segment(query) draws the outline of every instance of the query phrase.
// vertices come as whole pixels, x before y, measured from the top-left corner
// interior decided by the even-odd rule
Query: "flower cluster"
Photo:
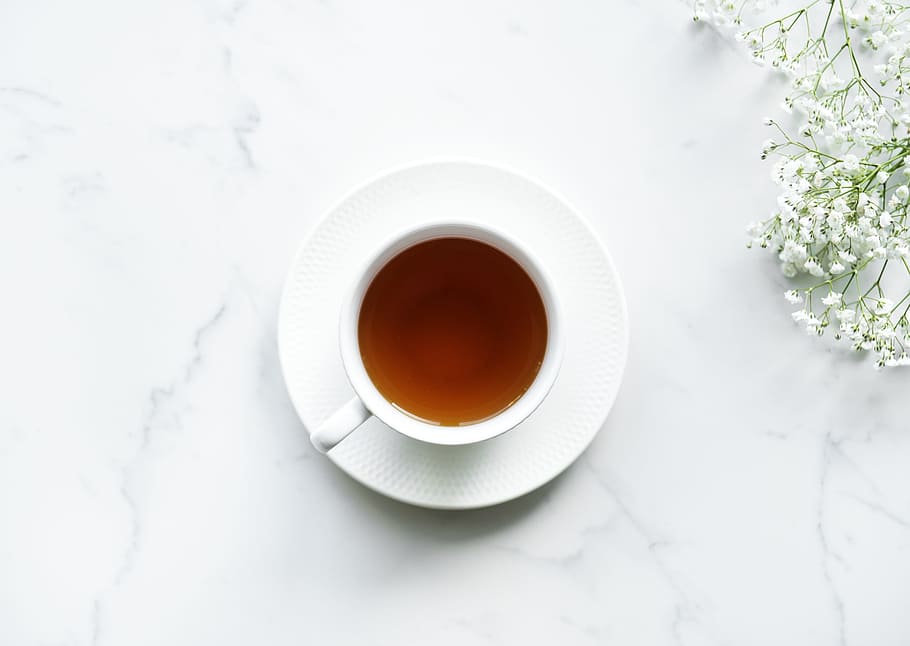
[[[725,29],[740,30],[735,36],[749,48],[754,62],[783,70],[792,82],[781,108],[792,117],[765,120],[775,135],[763,144],[762,157],[776,157],[771,176],[780,189],[776,207],[767,219],[748,225],[750,243],[774,252],[786,277],[796,279],[800,287],[786,292],[785,299],[798,307],[792,317],[812,335],[821,335],[830,327],[835,338],[849,340],[855,349],[875,352],[878,366],[910,365],[910,219],[908,215],[910,163],[910,6],[876,0],[847,3],[842,0],[817,0],[761,26],[743,30],[743,23],[765,7],[749,0],[695,0],[695,18]],[[794,121],[796,128],[785,128],[781,121]]]

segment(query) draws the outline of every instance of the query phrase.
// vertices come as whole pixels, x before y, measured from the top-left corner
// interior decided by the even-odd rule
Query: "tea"
[[[421,420],[445,426],[458,426],[480,422],[505,410],[529,388],[539,371],[546,350],[548,330],[545,307],[533,280],[513,258],[488,244],[471,239],[450,237],[429,240],[412,246],[391,259],[377,274],[366,291],[360,310],[358,326],[359,348],[367,373],[381,394],[401,410]]]

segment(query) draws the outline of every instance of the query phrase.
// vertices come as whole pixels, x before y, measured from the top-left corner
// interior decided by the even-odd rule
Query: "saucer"
[[[471,161],[443,160],[397,168],[358,187],[331,208],[299,250],[287,276],[279,314],[278,335],[280,361],[291,400],[306,428],[312,430],[355,395],[342,368],[337,329],[342,302],[364,261],[385,240],[399,231],[423,223],[468,217],[507,232],[524,244],[548,269],[564,310],[566,344],[561,370],[546,400],[519,426],[501,436],[475,444],[451,447],[426,443],[399,434],[373,417],[328,453],[328,457],[346,473],[369,488],[403,502],[431,508],[464,509],[500,504],[536,489],[562,472],[585,450],[603,424],[617,394],[627,354],[628,326],[626,306],[618,276],[608,253],[589,226],[565,200],[533,179],[503,167]]]

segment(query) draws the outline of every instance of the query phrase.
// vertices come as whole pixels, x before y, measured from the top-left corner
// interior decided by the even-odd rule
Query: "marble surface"
[[[904,645],[910,642],[910,437],[906,409],[909,373],[884,373],[793,328],[771,259],[744,249],[743,225],[773,205],[774,191],[756,151],[767,134],[760,120],[775,111],[782,85],[710,31],[693,27],[685,3],[241,1],[51,3],[13,0],[0,5],[0,281],[5,303],[0,341],[0,645],[9,646],[384,644],[737,645]],[[322,212],[352,185],[392,165],[442,154],[492,159],[538,176],[571,198],[609,243],[624,280],[630,308],[633,347],[616,407],[589,451],[556,482],[512,504],[468,513],[433,512],[400,505],[363,489],[312,450],[283,390],[275,349],[276,307],[284,273],[295,248]]]

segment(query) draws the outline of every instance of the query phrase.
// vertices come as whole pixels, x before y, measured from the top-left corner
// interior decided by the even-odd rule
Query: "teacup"
[[[564,349],[563,319],[553,284],[542,264],[514,237],[480,223],[447,221],[417,227],[398,234],[378,245],[378,250],[362,267],[340,311],[339,339],[341,359],[355,396],[310,433],[312,443],[321,452],[328,452],[373,415],[394,430],[413,439],[439,445],[463,445],[484,441],[514,429],[544,401],[557,377]]]

